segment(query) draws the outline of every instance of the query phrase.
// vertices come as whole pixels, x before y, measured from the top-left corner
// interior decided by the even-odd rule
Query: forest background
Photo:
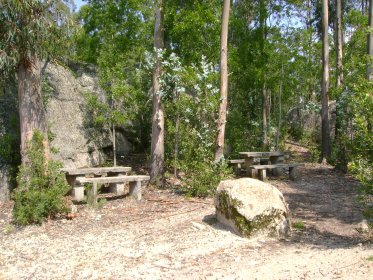
[[[12,6],[12,1],[3,0],[2,19],[4,23],[12,21],[12,16],[29,20],[14,21],[16,26],[25,22],[33,35],[23,34],[18,41],[12,24],[1,26],[1,84],[3,88],[7,80],[23,73],[21,65],[41,59],[50,59],[67,66],[72,61],[97,65],[101,85],[112,105],[104,105],[93,95],[86,96],[93,118],[93,125],[100,127],[122,127],[136,136],[137,141],[136,150],[151,153],[152,109],[152,71],[158,63],[162,70],[159,77],[160,88],[156,93],[162,103],[165,118],[164,151],[165,177],[173,175],[182,179],[189,195],[206,196],[229,171],[224,161],[216,162],[214,155],[221,98],[219,93],[220,41],[222,1],[172,0],[167,1],[133,0],[86,0],[78,11],[72,1],[13,1],[33,5],[37,2],[44,16],[29,19],[28,15],[36,10],[28,10],[21,5]],[[272,1],[244,1],[236,0],[231,2],[228,39],[228,57],[229,83],[227,120],[225,132],[225,158],[236,158],[240,151],[275,150],[284,148],[285,141],[291,139],[309,147],[314,160],[325,159],[336,167],[354,174],[362,183],[362,200],[368,208],[367,214],[372,215],[372,205],[368,198],[372,193],[373,167],[373,137],[372,132],[373,114],[372,57],[369,53],[369,35],[372,31],[367,22],[372,9],[372,0],[323,1],[329,10],[327,27],[321,17],[326,14],[321,1],[308,0]],[[335,126],[322,131],[322,126],[308,127],[302,116],[314,113],[320,115],[324,93],[329,101],[335,101]],[[24,140],[1,134],[1,159],[14,166],[20,163],[19,146]],[[154,25],[158,4],[162,15],[163,48],[154,49]],[[322,24],[327,34],[329,60],[328,64],[330,81],[324,92],[322,76],[326,62],[322,54],[323,40]],[[50,28],[41,28],[44,20]],[[296,122],[289,122],[290,116],[295,116]],[[15,120],[14,131],[20,125]],[[325,150],[325,138],[330,148]],[[40,130],[47,132],[44,125]]]

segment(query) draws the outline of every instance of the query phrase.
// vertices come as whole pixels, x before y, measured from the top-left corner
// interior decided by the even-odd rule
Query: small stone
[[[201,230],[204,230],[205,228],[205,226],[201,224],[196,222],[192,222],[194,228]]]
[[[71,213],[76,214],[78,211],[77,206],[73,204],[71,206]]]

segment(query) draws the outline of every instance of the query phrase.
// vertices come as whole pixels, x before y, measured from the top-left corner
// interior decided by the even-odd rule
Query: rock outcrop
[[[288,217],[288,209],[282,193],[278,189],[271,185],[251,178],[241,178],[243,179],[221,181],[216,191],[214,200],[216,209],[217,218],[219,222],[229,227],[237,234],[244,237],[253,237],[259,235],[278,237],[287,235],[290,229],[290,223]]]
[[[53,138],[51,145],[56,152],[52,154],[53,158],[62,162],[66,168],[77,168],[102,164],[112,152],[112,138],[109,129],[98,128],[91,125],[89,112],[85,96],[86,92],[97,96],[99,100],[105,102],[105,93],[100,89],[95,67],[84,65],[77,65],[69,67],[51,63],[45,63],[42,68],[42,77],[43,81],[42,92],[45,104],[49,129]],[[17,107],[17,80],[14,77],[0,80],[0,200],[7,200],[10,190],[15,187],[16,167],[20,164],[19,145],[19,123]],[[120,128],[116,133],[116,145],[118,153],[124,155],[132,151],[132,145],[125,137],[124,129]]]
[[[51,132],[54,137],[51,146],[56,148],[57,152],[54,156],[55,159],[63,162],[64,166],[68,168],[76,168],[88,166],[93,166],[101,164],[107,159],[106,151],[110,151],[112,146],[111,135],[109,129],[100,129],[90,126],[89,121],[91,117],[88,112],[86,101],[84,94],[89,93],[96,95],[100,101],[105,102],[105,93],[99,88],[97,74],[94,68],[90,67],[77,67],[75,72],[65,67],[59,65],[48,63],[43,71],[43,75],[49,86],[50,90],[47,94],[48,98],[47,103],[47,119],[49,123]],[[131,144],[126,140],[124,136],[116,134],[117,143],[118,150],[127,152],[131,150]]]

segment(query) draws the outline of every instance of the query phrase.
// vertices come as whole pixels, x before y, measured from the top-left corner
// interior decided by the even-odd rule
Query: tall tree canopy
[[[0,68],[3,73],[16,70],[18,79],[18,95],[20,122],[21,140],[21,154],[25,162],[25,154],[26,142],[31,139],[36,128],[45,134],[45,151],[47,156],[49,148],[46,135],[47,131],[47,126],[41,94],[40,69],[40,60],[54,54],[60,54],[68,41],[66,36],[61,35],[68,33],[69,19],[69,8],[60,0],[51,1],[31,0],[3,0],[0,5],[0,21],[2,24],[0,28]]]

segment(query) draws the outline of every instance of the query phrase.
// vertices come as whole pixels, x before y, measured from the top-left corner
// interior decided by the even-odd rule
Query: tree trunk
[[[336,55],[336,87],[339,88],[343,83],[343,63],[342,61],[343,57],[342,53],[343,47],[343,39],[342,16],[342,0],[335,0],[336,8],[335,30],[334,31],[335,35]],[[343,132],[343,129],[347,129],[341,124],[345,121],[343,119],[346,115],[345,109],[338,105],[338,99],[337,101],[336,111],[335,126],[335,141],[338,154],[337,158],[338,158],[337,166],[342,170],[345,171],[347,170],[347,163],[346,150],[343,141],[341,141],[341,136]]]
[[[228,41],[228,30],[229,20],[230,4],[230,0],[224,0],[223,11],[222,15],[221,36],[221,48],[220,52],[221,56],[220,71],[221,80],[220,89],[221,98],[220,101],[218,122],[217,131],[216,147],[215,156],[215,162],[217,162],[224,158],[224,152],[225,130],[227,110],[228,86],[228,67],[227,63]]]
[[[343,40],[342,16],[342,0],[336,0],[336,20],[335,24],[336,50],[336,86],[338,87],[342,85],[343,81],[343,64],[342,60]]]
[[[180,134],[179,136],[180,130],[179,132],[180,120],[180,115],[178,111],[176,119],[175,132],[175,138],[174,155],[174,177],[177,178],[178,176],[178,167],[177,167],[179,151],[179,140]]]
[[[157,55],[157,60],[154,66],[153,73],[153,101],[152,124],[151,156],[150,177],[150,182],[159,186],[161,186],[163,182],[164,156],[164,111],[161,97],[158,93],[160,89],[160,78],[162,71],[161,62]],[[157,0],[155,6],[155,16],[154,39],[154,47],[156,51],[164,48],[164,32],[163,28],[164,14],[163,0]]]
[[[266,1],[260,0],[260,11],[259,26],[261,34],[260,42],[261,64],[262,70],[261,79],[262,111],[262,135],[263,149],[267,151],[269,144],[268,129],[269,127],[268,123],[269,113],[269,98],[268,91],[266,85],[265,68],[267,64],[267,59],[265,51],[265,42],[267,38],[267,24],[266,26],[267,12]]]
[[[26,153],[25,155],[27,141],[32,139],[34,131],[37,129],[44,134],[45,157],[49,159],[49,145],[47,135],[47,126],[45,114],[45,110],[41,94],[40,62],[37,57],[33,57],[31,60],[19,64],[17,71],[18,77],[18,92],[19,112],[20,124],[21,146],[21,150],[22,163],[26,164],[27,162]]]
[[[368,27],[370,31],[367,36],[367,52],[369,59],[373,59],[373,31],[372,33],[373,25],[373,0],[369,0],[369,3],[367,3],[368,9]],[[367,80],[369,81],[373,81],[373,65],[371,61],[371,60],[368,62],[367,69]],[[368,119],[367,128],[369,132],[373,132],[373,125]]]
[[[330,137],[329,118],[328,105],[329,97],[328,99],[329,79],[329,54],[328,31],[328,0],[323,0],[322,3],[322,83],[321,104],[322,108],[321,110],[322,132],[321,130],[322,138],[322,161],[325,162],[329,158],[331,153],[330,146]]]
[[[281,67],[281,75],[279,89],[278,99],[278,103],[279,109],[278,107],[279,113],[278,118],[278,126],[276,136],[276,150],[279,150],[279,146],[281,130],[282,118],[282,99],[283,81],[283,77],[284,67],[282,62]]]
[[[262,90],[262,123],[263,143],[263,147],[266,151],[267,150],[269,145],[268,132],[268,126],[269,108],[268,91],[264,82]]]
[[[368,27],[369,27],[371,31],[368,33],[367,42],[367,52],[369,57],[373,58],[373,31],[372,33],[373,27],[373,1],[371,0],[369,0],[368,17]],[[371,62],[367,64],[367,78],[369,81],[373,81],[373,66]]]
[[[116,166],[117,164],[117,159],[116,155],[117,151],[116,146],[116,133],[115,126],[116,125],[112,124],[112,134],[113,150],[113,165]]]

